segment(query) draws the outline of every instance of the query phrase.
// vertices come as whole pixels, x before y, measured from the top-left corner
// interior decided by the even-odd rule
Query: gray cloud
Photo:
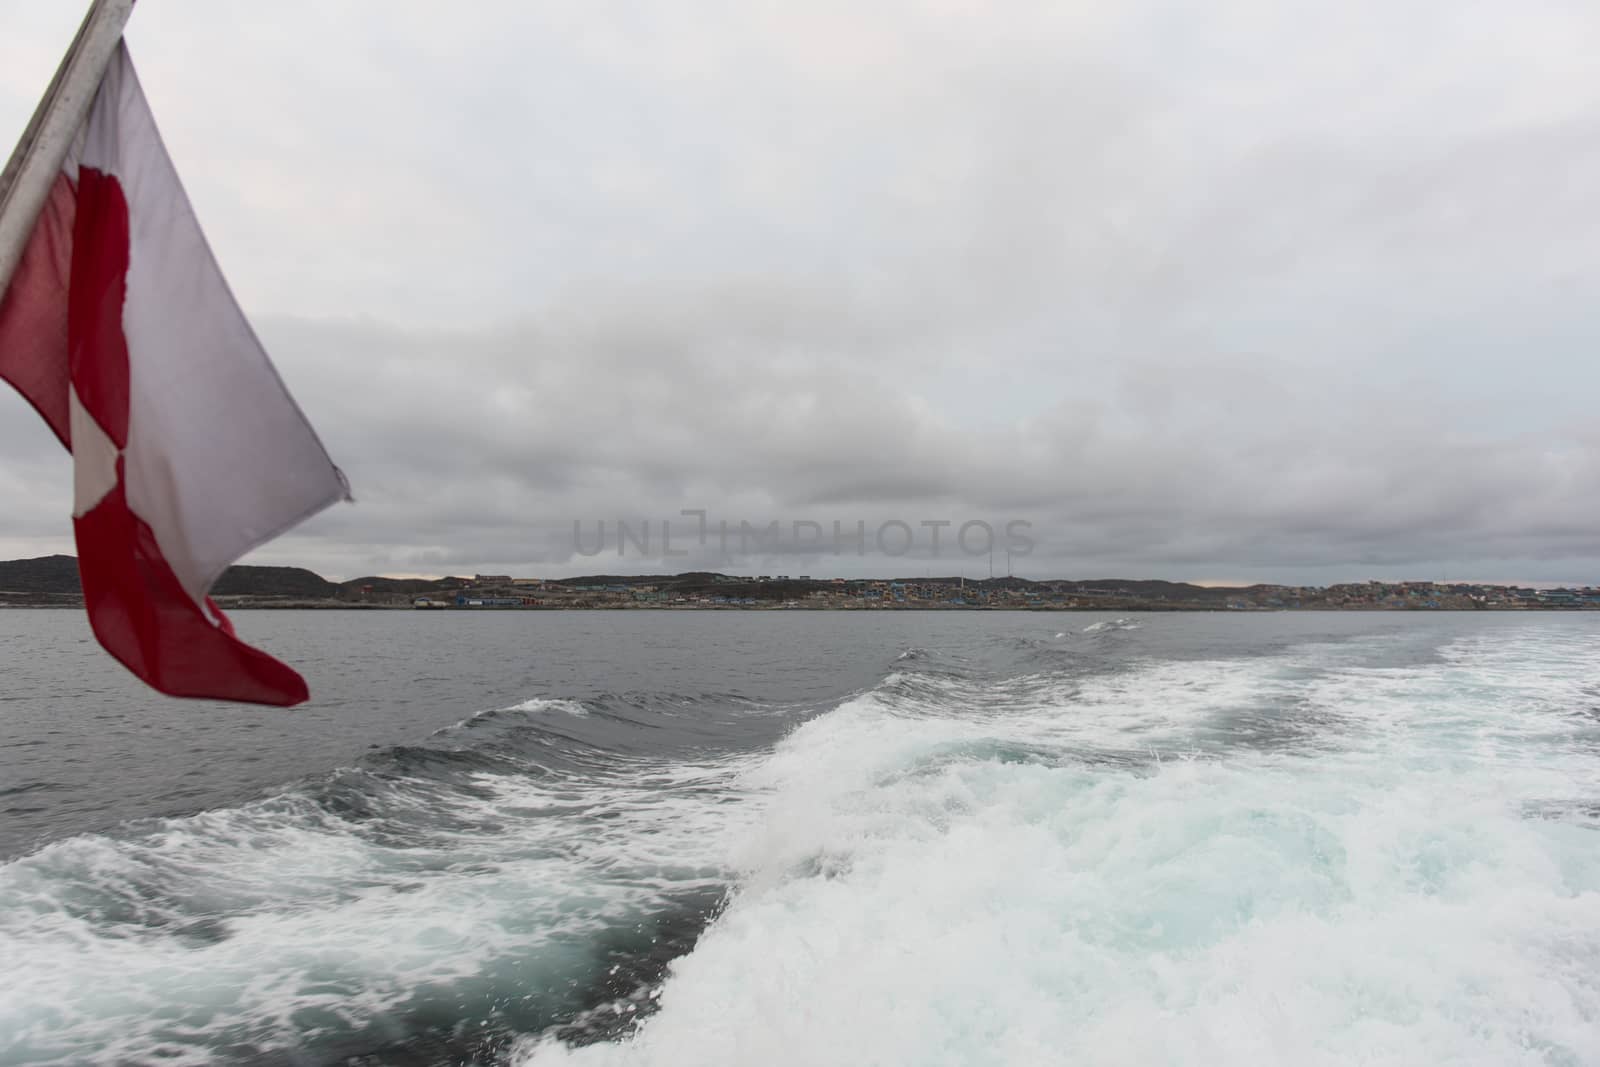
[[[1592,415],[1600,269],[1600,76],[1592,62],[1600,16],[1570,5],[1214,5],[1198,20],[1185,5],[782,5],[482,5],[457,20],[420,5],[252,6],[173,1],[137,12],[130,37],[157,114],[222,261],[294,390],[353,480],[359,504],[334,510],[256,556],[336,573],[728,569],[855,573],[957,569],[929,559],[923,520],[1027,520],[1036,546],[1019,573],[1324,581],[1375,575],[1595,581],[1600,575],[1600,453]],[[667,561],[574,554],[571,522],[674,519],[687,507],[733,522],[908,522],[919,549],[900,559],[700,551]],[[0,491],[11,505],[0,554],[65,548],[66,466],[20,401],[0,410]],[[19,127],[71,25],[41,14],[0,50],[0,120]]]

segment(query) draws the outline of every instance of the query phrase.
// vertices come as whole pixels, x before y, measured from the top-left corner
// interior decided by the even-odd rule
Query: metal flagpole
[[[94,0],[73,41],[0,176],[0,299],[4,294],[74,137],[86,116],[133,7],[135,0]]]

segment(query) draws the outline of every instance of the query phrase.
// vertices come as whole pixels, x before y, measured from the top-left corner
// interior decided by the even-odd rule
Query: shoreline
[[[1340,606],[1238,606],[1117,603],[1094,605],[1016,605],[882,604],[867,606],[798,603],[757,605],[628,603],[610,604],[501,606],[439,606],[420,608],[407,604],[300,601],[275,603],[217,603],[226,612],[253,611],[316,611],[405,612],[419,614],[552,613],[582,611],[663,612],[830,612],[849,613],[876,612],[1008,612],[1058,614],[1161,613],[1257,614],[1262,613],[1390,613],[1518,614],[1523,613],[1561,613],[1576,614],[1600,612],[1600,607],[1560,605],[1503,605],[1467,607],[1390,606],[1367,604]],[[0,600],[0,610],[85,610],[82,602],[25,603]]]

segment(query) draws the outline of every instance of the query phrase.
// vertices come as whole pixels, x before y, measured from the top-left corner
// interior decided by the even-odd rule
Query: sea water
[[[1386,1063],[1589,1064],[1600,1055],[1600,616],[1475,614],[1069,615],[1034,613],[637,612],[633,613],[246,614],[243,630],[306,666],[319,703],[291,712],[174,703],[148,697],[101,664],[71,613],[0,612],[0,665],[15,682],[4,698],[0,796],[9,857],[0,868],[0,1062],[688,1064]]]

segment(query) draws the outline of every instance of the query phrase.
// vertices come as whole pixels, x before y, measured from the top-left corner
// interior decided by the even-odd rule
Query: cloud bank
[[[1027,522],[1034,550],[1011,561],[1018,574],[1324,582],[1369,577],[1600,581],[1600,432],[1595,429],[1600,153],[1600,16],[1576,5],[1214,4],[1200,20],[1186,4],[839,5],[484,5],[455,17],[429,6],[245,5],[170,2],[137,12],[129,36],[153,105],[221,260],[292,388],[351,477],[358,497],[256,555],[256,562],[300,562],[334,575],[492,571],[548,575],[704,567],[747,573],[987,573],[987,559],[930,553],[926,533],[906,556],[721,551],[715,540],[675,559],[575,553],[573,523],[672,521],[688,508],[737,525],[927,522]],[[69,466],[24,404],[0,399],[0,555],[69,550]],[[18,130],[72,27],[42,16],[1,48],[0,118]]]

